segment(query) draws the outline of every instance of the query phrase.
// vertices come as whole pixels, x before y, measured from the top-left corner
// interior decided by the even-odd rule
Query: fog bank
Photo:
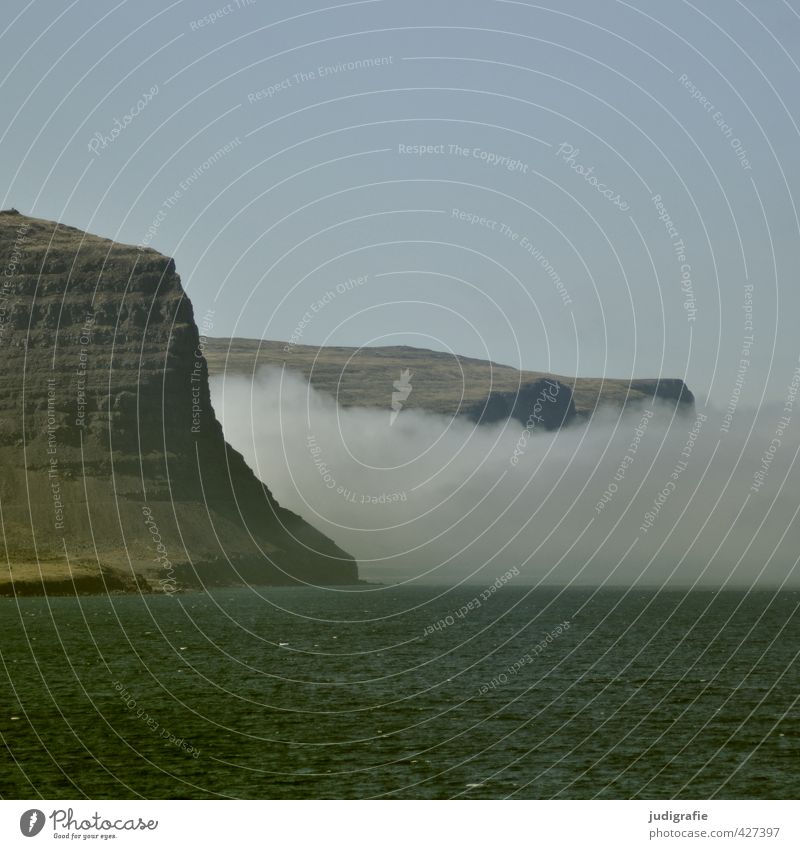
[[[467,581],[487,585],[512,566],[519,567],[518,583],[682,585],[796,585],[796,546],[790,545],[800,503],[797,493],[798,428],[781,405],[738,410],[726,431],[723,412],[698,403],[696,414],[674,417],[672,409],[649,406],[595,413],[589,422],[555,432],[526,431],[516,420],[488,427],[406,409],[388,386],[386,409],[339,408],[332,397],[316,392],[290,372],[263,368],[253,383],[241,377],[212,378],[212,398],[229,442],[241,452],[281,504],[297,512],[358,558],[362,578],[386,582],[411,581],[445,584]]]

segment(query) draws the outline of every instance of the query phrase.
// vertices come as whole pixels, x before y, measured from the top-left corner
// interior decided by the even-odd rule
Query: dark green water
[[[501,589],[460,619],[454,612],[483,592],[481,586],[455,589],[380,588],[349,592],[302,589],[229,590],[172,597],[0,600],[0,729],[4,746],[0,762],[1,797],[302,798],[418,797],[617,798],[797,798],[800,793],[800,729],[796,656],[798,646],[798,592],[677,592]],[[450,614],[454,623],[424,635],[431,625]]]

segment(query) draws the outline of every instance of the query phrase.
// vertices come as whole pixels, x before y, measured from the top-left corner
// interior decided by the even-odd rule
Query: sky
[[[5,118],[0,136],[1,206],[76,226],[123,242],[149,245],[174,258],[197,315],[209,313],[211,334],[354,346],[409,344],[565,375],[684,377],[697,396],[720,407],[782,401],[798,365],[800,292],[795,284],[800,230],[794,195],[800,160],[798,129],[800,14],[797,3],[574,0],[548,4],[491,0],[366,0],[351,3],[289,2],[6,0],[0,39],[0,82]]]

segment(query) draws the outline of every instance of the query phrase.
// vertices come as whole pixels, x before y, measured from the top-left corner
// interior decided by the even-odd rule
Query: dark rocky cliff
[[[632,381],[630,385],[632,390],[644,393],[665,402],[673,402],[691,409],[694,408],[695,399],[693,394],[682,379],[663,378],[653,381]]]
[[[169,590],[175,586],[240,583],[283,584],[301,581],[318,584],[354,583],[358,578],[354,560],[296,514],[281,508],[235,450],[226,443],[210,402],[207,368],[192,307],[181,286],[173,261],[152,250],[118,244],[74,229],[10,212],[0,213],[0,254],[4,267],[0,295],[0,347],[5,364],[0,376],[0,502],[6,550],[20,582],[30,589],[25,564],[41,569],[57,581],[80,571],[82,580],[107,576],[109,588],[144,586]]]
[[[557,380],[542,379],[520,386],[516,391],[491,391],[484,401],[476,403],[466,409],[465,414],[472,420],[480,424],[487,424],[514,419],[530,430],[541,427],[545,430],[555,430],[572,422],[576,415],[575,406],[571,388]]]

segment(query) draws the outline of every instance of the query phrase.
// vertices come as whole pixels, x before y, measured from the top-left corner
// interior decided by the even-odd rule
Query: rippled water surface
[[[797,666],[798,592],[526,590],[505,587],[480,601],[484,588],[364,588],[356,592],[299,588],[223,590],[177,596],[0,600],[0,728],[4,745],[0,767],[2,797],[276,797],[691,798],[720,797],[798,798],[800,791]]]

